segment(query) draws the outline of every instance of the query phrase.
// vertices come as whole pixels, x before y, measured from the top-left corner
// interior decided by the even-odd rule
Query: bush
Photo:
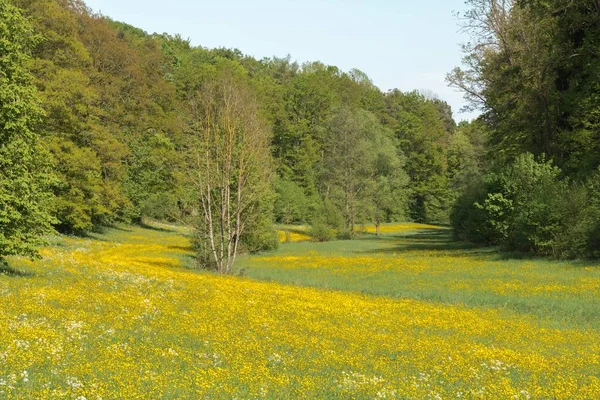
[[[143,203],[141,209],[141,215],[157,220],[164,220],[174,222],[181,219],[181,210],[179,206],[178,200],[175,194],[170,192],[160,192],[162,193],[151,194]]]
[[[586,184],[576,184],[560,179],[560,170],[544,160],[536,161],[530,153],[519,157],[500,174],[487,174],[483,182],[475,184],[464,192],[457,201],[452,212],[452,222],[456,238],[476,243],[500,245],[507,250],[513,250],[569,258],[600,257],[600,172],[592,177]]]
[[[585,184],[571,185],[566,193],[562,197],[562,220],[561,229],[557,230],[554,240],[554,255],[567,258],[600,258],[600,173],[596,173]]]
[[[285,224],[292,224],[305,222],[308,217],[308,207],[309,201],[302,188],[294,182],[289,181],[282,179],[278,179],[274,184],[276,196],[274,206],[275,221]]]
[[[506,245],[510,250],[531,251],[543,254],[552,254],[553,236],[560,229],[561,221],[561,212],[564,201],[564,196],[568,190],[568,184],[564,181],[559,180],[560,170],[552,166],[550,162],[536,161],[530,153],[517,158],[515,162],[502,177],[507,193],[507,198],[513,201],[513,208],[508,221],[509,226]]]
[[[279,243],[277,239],[276,231],[270,226],[260,225],[246,231],[241,237],[239,254],[255,253],[263,251],[271,251],[277,249]],[[192,239],[192,246],[196,253],[196,262],[198,269],[217,270],[217,266],[215,262],[206,228],[203,223],[196,224],[196,232]]]
[[[311,236],[312,240],[316,242],[326,242],[331,240],[334,238],[334,234],[333,230],[323,223],[314,223],[310,228],[308,232],[309,236]]]
[[[243,252],[254,253],[265,251],[272,251],[277,249],[279,244],[276,231],[270,226],[263,226],[258,229],[255,229],[243,235],[241,242]]]
[[[345,229],[337,232],[336,237],[339,240],[349,240],[353,239],[356,233],[351,232],[350,230]]]
[[[500,239],[488,221],[487,212],[481,208],[474,206],[483,202],[487,194],[483,181],[478,181],[472,183],[457,199],[452,210],[450,217],[455,239],[459,240],[468,241],[476,244],[489,245],[494,245],[499,244]]]

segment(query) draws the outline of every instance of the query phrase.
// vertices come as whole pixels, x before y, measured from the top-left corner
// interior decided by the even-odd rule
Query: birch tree
[[[198,253],[198,261],[201,267],[212,269],[225,275],[231,272],[243,238],[254,227],[260,224],[271,187],[272,169],[270,150],[270,133],[260,116],[256,101],[242,76],[234,71],[224,71],[206,82],[192,103],[196,119],[193,130],[194,143],[193,158],[193,180],[199,203],[199,220],[196,226],[196,246]]]

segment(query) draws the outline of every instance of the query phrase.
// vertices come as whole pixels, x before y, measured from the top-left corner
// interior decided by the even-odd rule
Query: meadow
[[[374,236],[374,227],[366,227],[363,231],[367,233],[354,240],[314,243],[307,241],[282,245],[275,254],[247,257],[241,261],[247,275],[256,279],[277,281],[303,286],[321,287],[368,294],[424,300],[475,307],[488,307],[536,316],[548,324],[560,327],[576,327],[586,326],[600,329],[600,265],[592,262],[555,261],[531,257],[516,253],[503,253],[493,248],[477,248],[452,240],[450,229],[421,224],[390,224],[382,226],[380,237]]]
[[[18,399],[203,398],[508,398],[600,398],[600,267],[596,264],[558,262],[541,259],[523,259],[491,249],[475,249],[453,242],[445,228],[407,224],[387,225],[378,238],[367,230],[358,240],[317,243],[291,240],[274,253],[241,257],[239,264],[241,276],[222,276],[190,269],[194,262],[187,229],[154,223],[148,227],[121,227],[87,238],[57,237],[42,252],[43,258],[35,262],[14,258],[0,276],[0,398]]]

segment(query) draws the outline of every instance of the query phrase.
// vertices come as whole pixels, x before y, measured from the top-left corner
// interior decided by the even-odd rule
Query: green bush
[[[552,166],[550,162],[536,161],[531,153],[519,156],[516,160],[500,178],[504,187],[504,193],[512,208],[507,210],[508,220],[505,245],[509,250],[530,251],[545,254],[551,253],[554,232],[560,229],[562,202],[564,202],[564,195],[569,190],[566,182],[559,180],[560,170]]]
[[[455,203],[452,211],[450,217],[455,239],[459,240],[468,241],[472,243],[486,245],[495,245],[500,243],[501,239],[491,225],[489,224],[486,211],[474,205],[484,202],[487,192],[483,181],[478,181],[472,183],[458,198]]]
[[[302,223],[306,221],[309,213],[308,209],[309,205],[309,201],[302,188],[297,183],[281,179],[277,179],[274,186],[276,196],[274,206],[274,213],[276,222],[287,224],[291,224]]]
[[[584,184],[571,185],[562,198],[562,221],[561,228],[556,231],[553,250],[555,256],[569,258],[600,258],[600,173],[596,173]]]
[[[165,220],[171,222],[182,220],[182,211],[178,199],[174,193],[170,192],[158,192],[160,193],[151,194],[142,204],[140,215],[148,217],[157,220]]]
[[[507,250],[527,252],[565,258],[600,257],[600,192],[600,173],[596,174],[585,184],[577,184],[561,179],[561,171],[550,163],[542,160],[536,161],[530,153],[519,157],[502,172],[486,176],[483,182],[474,184],[459,197],[452,212],[452,223],[457,238],[475,243],[499,245]]]
[[[269,226],[265,225],[252,230],[243,235],[241,242],[243,252],[254,253],[265,251],[271,251],[276,250],[279,244],[276,232],[269,223]]]
[[[309,236],[311,236],[312,240],[316,242],[326,242],[332,240],[334,237],[334,231],[325,224],[323,223],[314,223],[310,228],[308,232]]]
[[[337,232],[336,237],[339,240],[350,240],[354,238],[355,234],[349,230],[345,229]]]

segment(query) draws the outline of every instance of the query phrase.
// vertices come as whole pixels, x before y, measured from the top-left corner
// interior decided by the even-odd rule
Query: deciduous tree
[[[30,26],[18,10],[9,1],[0,0],[0,262],[8,255],[36,256],[36,246],[42,243],[42,235],[52,231],[51,225],[52,219],[46,207],[50,197],[49,191],[52,180],[48,163],[48,155],[39,144],[35,126],[39,123],[42,111],[37,102],[35,88],[32,84],[32,77],[24,66],[28,59],[27,52],[35,38]]]
[[[201,266],[213,268],[220,273],[226,274],[231,272],[244,237],[252,234],[252,230],[264,228],[263,222],[271,203],[272,162],[270,152],[270,132],[260,117],[257,103],[245,81],[245,74],[235,66],[224,67],[204,83],[193,103],[194,114],[197,120],[193,127],[193,163],[192,177],[199,201],[200,217],[196,229],[196,243]]]

